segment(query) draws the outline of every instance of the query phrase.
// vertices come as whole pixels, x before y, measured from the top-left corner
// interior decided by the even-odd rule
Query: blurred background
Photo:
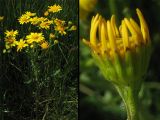
[[[82,38],[89,40],[90,24],[91,19],[93,15],[96,15],[96,13],[100,13],[104,17],[107,19],[110,19],[111,15],[114,14],[116,15],[117,24],[119,25],[121,20],[125,17],[131,17],[135,19],[139,23],[136,13],[136,8],[139,8],[142,12],[147,22],[149,27],[153,50],[148,69],[147,73],[145,77],[145,81],[143,85],[139,95],[141,102],[141,113],[143,117],[141,120],[160,120],[160,49],[160,7],[160,0],[141,0],[137,1],[125,0],[80,0],[80,37],[80,79],[80,93],[79,100],[80,98],[79,106],[80,120],[126,120],[126,111],[123,104],[121,99],[116,91],[112,85],[107,81],[103,78],[100,72],[96,66],[90,54],[90,49],[81,42]]]

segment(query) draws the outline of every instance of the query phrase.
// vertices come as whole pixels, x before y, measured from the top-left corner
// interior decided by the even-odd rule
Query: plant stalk
[[[136,93],[134,92],[134,88],[128,87],[129,86],[125,87],[122,87],[116,86],[116,88],[118,91],[118,92],[123,100],[127,113],[127,120],[140,120],[139,117],[139,111],[138,104],[139,102],[138,93]]]

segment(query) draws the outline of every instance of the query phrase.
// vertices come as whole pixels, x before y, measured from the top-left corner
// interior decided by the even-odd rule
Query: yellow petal
[[[119,37],[119,32],[117,26],[116,27],[115,15],[112,15],[111,20],[111,24],[113,31],[115,35],[115,36]]]
[[[115,52],[116,48],[115,37],[113,33],[113,32],[110,21],[107,21],[107,31],[110,45],[110,47],[113,53]]]
[[[141,34],[141,30],[137,23],[131,18],[130,17],[130,22],[136,31],[137,33]]]
[[[127,26],[132,35],[136,35],[137,33],[134,28],[130,22],[127,18],[124,18],[125,23]]]
[[[138,35],[136,31],[130,22],[127,18],[124,18],[124,21],[130,32],[132,36],[132,37],[136,38],[133,40],[135,40],[135,44],[137,44],[138,46],[139,41],[138,43],[139,39],[138,41]]]
[[[145,42],[150,39],[148,27],[146,22],[140,10],[138,9],[136,9],[139,20],[140,20],[141,30],[143,36],[144,42]]]
[[[90,43],[95,46],[96,46],[97,42],[96,32],[97,32],[98,25],[101,19],[101,16],[97,15],[96,15],[95,19],[94,17],[91,24],[90,37]]]
[[[106,24],[105,21],[102,21],[101,26],[101,30],[100,34],[101,38],[102,49],[103,53],[107,50],[107,41],[105,33],[106,34],[107,34],[107,30],[105,28]]]
[[[122,37],[124,48],[125,51],[127,47],[128,49],[129,47],[129,37],[127,28],[125,23],[123,19],[122,24]]]

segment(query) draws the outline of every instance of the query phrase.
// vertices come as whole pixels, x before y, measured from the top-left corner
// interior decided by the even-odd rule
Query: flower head
[[[39,17],[35,16],[36,17],[30,18],[30,21],[32,25],[36,25],[40,23],[41,22]]]
[[[29,11],[26,11],[25,14],[26,16],[31,17],[35,16],[36,14],[37,13],[33,13]]]
[[[4,37],[5,41],[5,47],[4,51],[8,50],[6,51],[9,52],[11,48],[16,46],[17,41],[16,40],[16,36],[18,35],[18,31],[16,30],[9,30],[11,31],[7,30],[6,29],[5,35],[5,39]]]
[[[6,37],[5,40],[6,44],[7,44],[11,46],[15,46],[16,40],[16,38],[14,37]]]
[[[33,12],[26,11],[25,14],[22,15],[18,20],[20,24],[29,23],[31,18],[35,16],[37,14],[35,13],[31,13]]]
[[[46,41],[45,41],[40,45],[42,49],[47,49],[49,47],[49,43]]]
[[[131,17],[130,19],[126,18],[123,19],[119,28],[119,30],[117,27],[115,21],[115,16],[113,15],[110,20],[106,20],[99,15],[98,14],[94,17],[93,17],[91,22],[90,37],[90,42],[84,40],[85,43],[91,47],[93,56],[97,62],[97,64],[106,78],[106,79],[111,81],[114,83],[118,84],[122,83],[126,85],[140,86],[140,82],[134,82],[137,80],[141,80],[144,75],[147,69],[148,64],[150,56],[151,49],[150,37],[148,27],[146,22],[140,10],[138,8],[137,10],[137,14],[140,21],[140,27]],[[98,33],[98,38],[97,35],[97,31]]]
[[[39,28],[48,29],[49,29],[51,24],[54,22],[50,20],[47,21],[41,22],[39,26],[41,27]]]
[[[56,26],[63,25],[65,24],[65,21],[63,20],[61,20],[57,18],[53,20],[55,21],[54,22]]]
[[[50,39],[54,39],[56,37],[55,34],[51,33],[50,33],[49,37]]]
[[[56,5],[56,4],[52,6],[48,6],[48,11],[53,13],[58,12],[62,10],[62,7],[60,5]]]
[[[44,13],[44,16],[48,16],[49,14],[48,10],[47,12],[46,10]]]
[[[62,35],[63,35],[67,34],[65,30],[65,26],[64,26],[58,25],[60,26],[55,26],[55,30],[57,31]]]
[[[30,33],[30,34],[26,36],[26,40],[28,44],[32,44],[34,42],[39,43],[43,41],[45,39],[42,33],[32,33],[34,32]]]
[[[23,15],[18,19],[18,20],[20,24],[28,23],[30,18],[29,16]]]
[[[25,43],[27,42],[22,39],[19,40],[21,41],[17,41],[17,52],[22,50],[24,48],[28,46],[29,45]]]
[[[16,30],[10,30],[12,31],[6,30],[5,34],[7,38],[8,37],[16,37],[18,35],[18,31]]]

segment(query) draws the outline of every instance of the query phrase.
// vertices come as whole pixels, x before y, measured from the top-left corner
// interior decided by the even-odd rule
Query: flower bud
[[[91,48],[93,57],[95,60],[97,65],[106,79],[119,86],[128,86],[137,90],[137,92],[138,92],[141,86],[142,80],[147,70],[151,52],[151,44],[149,32],[147,24],[140,10],[138,8],[137,10],[137,14],[140,21],[140,25],[139,25],[131,18],[124,18],[121,23],[121,24],[118,29],[117,26],[115,22],[115,17],[116,16],[112,15],[111,20],[107,20],[107,21],[98,14],[92,18],[91,24],[90,35],[90,41],[82,40]]]

